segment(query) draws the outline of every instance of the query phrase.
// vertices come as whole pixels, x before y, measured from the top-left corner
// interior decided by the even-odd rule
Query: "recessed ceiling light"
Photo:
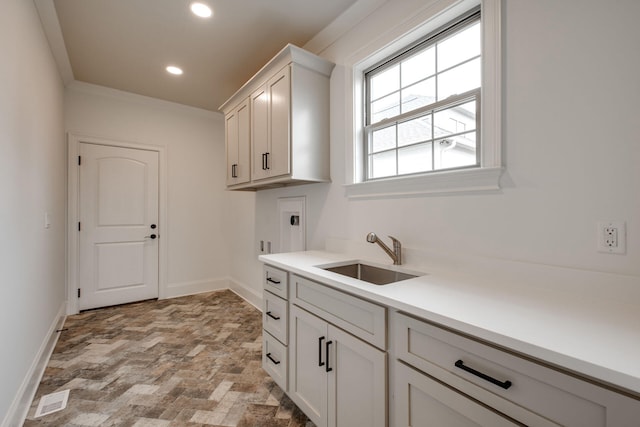
[[[199,2],[193,2],[190,7],[192,12],[196,15],[200,17],[205,18],[211,17],[213,13],[212,10],[207,4]]]
[[[167,66],[166,69],[166,71],[172,74],[177,75],[181,75],[183,74],[183,70],[181,68],[174,66]]]

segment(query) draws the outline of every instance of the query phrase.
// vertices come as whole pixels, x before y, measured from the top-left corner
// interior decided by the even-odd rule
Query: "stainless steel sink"
[[[418,274],[412,274],[360,263],[353,263],[351,264],[329,267],[318,266],[325,270],[360,280],[377,285],[384,285],[418,277]]]

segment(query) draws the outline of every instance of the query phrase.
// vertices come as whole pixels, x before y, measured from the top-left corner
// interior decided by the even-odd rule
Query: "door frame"
[[[68,149],[67,180],[67,268],[66,276],[67,280],[66,294],[67,306],[67,315],[79,314],[79,307],[77,295],[79,268],[79,236],[78,232],[79,212],[79,177],[78,158],[80,150],[80,142],[116,147],[138,149],[158,152],[159,158],[159,195],[159,221],[161,233],[161,237],[158,241],[159,248],[158,271],[158,299],[166,299],[167,279],[167,259],[168,255],[167,242],[168,233],[167,200],[167,169],[166,148],[161,146],[123,141],[108,138],[92,136],[79,133],[67,132]]]

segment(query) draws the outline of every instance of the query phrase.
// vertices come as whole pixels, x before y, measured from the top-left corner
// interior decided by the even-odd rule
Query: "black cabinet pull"
[[[281,363],[281,362],[274,359],[271,355],[271,353],[267,353],[266,356],[270,361],[277,365]]]
[[[326,344],[326,352],[325,356],[326,364],[326,371],[327,373],[332,371],[333,370],[330,366],[329,368],[329,359],[330,353],[329,346],[333,343],[332,341],[328,341]]]
[[[269,152],[268,152],[266,153],[265,154],[265,170],[269,170],[270,169],[269,164]]]
[[[506,390],[512,386],[512,382],[508,380],[503,382],[476,370],[470,367],[464,365],[464,363],[462,360],[458,360],[455,362],[455,366],[478,377],[483,379]]]
[[[273,278],[268,277],[266,279],[267,281],[272,283],[275,284],[279,284],[282,282],[271,279]]]
[[[267,311],[266,314],[268,316],[275,320],[280,320],[280,317],[275,316],[270,312],[272,311]]]
[[[237,174],[237,166],[238,166],[237,164],[233,164],[232,167],[232,178],[236,178],[238,177]]]
[[[266,170],[267,169],[266,164],[266,153],[263,153],[262,156],[262,170]]]
[[[318,366],[320,367],[325,365],[324,361],[323,363],[322,360],[322,341],[326,338],[323,336],[319,338],[318,349]]]

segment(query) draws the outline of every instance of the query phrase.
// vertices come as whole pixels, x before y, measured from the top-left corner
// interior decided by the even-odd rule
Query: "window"
[[[482,76],[481,37],[480,13],[477,9],[459,18],[410,47],[393,55],[365,72],[365,124],[364,131],[365,181],[376,179],[454,169],[479,167],[481,163],[480,146],[480,100]]]

